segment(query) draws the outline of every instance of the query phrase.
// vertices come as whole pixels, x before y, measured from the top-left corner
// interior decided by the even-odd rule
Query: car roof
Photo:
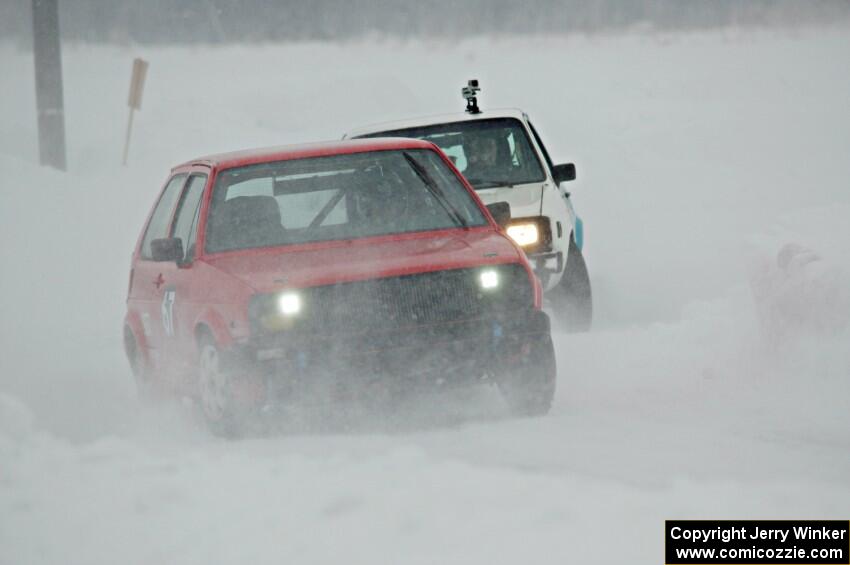
[[[480,113],[472,114],[465,112],[426,116],[395,121],[385,122],[363,126],[349,131],[342,138],[349,139],[385,131],[389,131],[447,123],[497,118],[509,118],[524,119],[525,114],[522,110],[515,108],[505,108],[481,111]]]
[[[381,138],[379,139],[349,140],[290,145],[251,149],[210,155],[193,159],[176,166],[172,170],[193,165],[204,165],[222,169],[269,162],[364,152],[403,149],[431,149],[435,147],[432,143],[419,140],[403,138]]]

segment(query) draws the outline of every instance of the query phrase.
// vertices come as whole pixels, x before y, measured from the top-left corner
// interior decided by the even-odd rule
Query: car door
[[[571,196],[564,183],[555,186],[554,179],[554,164],[540,136],[534,126],[526,116],[526,120],[535,142],[544,156],[549,176],[560,198],[563,200],[566,211],[565,217],[557,217],[556,221],[564,221],[563,230],[568,230],[565,236],[568,244],[568,237],[573,230],[576,222],[576,214],[574,210],[570,196]]]
[[[156,239],[167,237],[176,205],[188,176],[188,172],[177,172],[168,179],[150,216],[138,250],[132,276],[128,305],[129,309],[139,311],[144,339],[155,374],[159,374],[163,366],[163,346],[166,328],[163,324],[162,310],[163,296],[166,279],[165,275],[169,268],[167,263],[154,261],[151,250],[151,242]]]
[[[176,208],[168,237],[181,239],[184,257],[165,268],[161,307],[164,334],[163,343],[166,361],[171,369],[172,385],[177,389],[184,389],[193,382],[196,351],[194,339],[194,325],[203,306],[202,281],[199,280],[198,267],[195,263],[197,234],[201,204],[209,176],[208,169],[195,168],[191,171]]]

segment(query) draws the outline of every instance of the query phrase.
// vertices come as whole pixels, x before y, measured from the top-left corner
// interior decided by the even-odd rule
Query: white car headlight
[[[539,231],[536,223],[520,223],[507,226],[507,233],[515,242],[521,246],[527,246],[535,244],[539,241]]]
[[[495,270],[490,269],[480,272],[479,282],[483,290],[490,290],[496,288],[499,284],[499,279],[498,274]]]
[[[282,314],[288,316],[293,316],[300,312],[301,308],[301,298],[297,293],[291,292],[287,292],[280,295],[277,300],[278,311]]]

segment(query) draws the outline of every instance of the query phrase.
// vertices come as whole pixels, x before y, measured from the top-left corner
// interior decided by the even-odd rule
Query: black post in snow
[[[66,167],[65,132],[61,58],[58,10],[58,0],[32,0],[33,22],[34,57],[38,119],[40,163],[64,171]]]

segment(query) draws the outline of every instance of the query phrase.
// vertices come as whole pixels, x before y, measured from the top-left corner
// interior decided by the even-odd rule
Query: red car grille
[[[533,289],[526,271],[519,263],[482,268],[450,270],[315,287],[300,290],[303,307],[291,329],[325,334],[382,331],[494,316],[522,309],[530,309],[533,305]],[[481,274],[486,271],[496,271],[498,283],[494,288],[482,289]],[[263,297],[265,304],[254,306],[267,311],[274,306],[273,297]]]

